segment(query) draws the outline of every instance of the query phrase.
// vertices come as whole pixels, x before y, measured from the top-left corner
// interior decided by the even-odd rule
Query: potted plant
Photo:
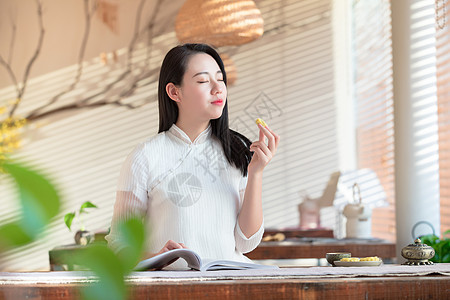
[[[79,221],[80,225],[80,229],[76,232],[75,236],[75,240],[76,244],[81,245],[86,245],[92,241],[94,237],[90,232],[86,230],[83,221],[83,215],[89,213],[88,209],[93,208],[97,208],[97,206],[90,201],[86,201],[81,205],[79,210],[77,211],[67,213],[64,217],[64,221],[69,230],[71,231],[71,227],[74,219],[78,216]]]
[[[450,263],[450,230],[446,230],[443,234],[442,238],[440,238],[434,234],[425,235],[421,237],[422,243],[426,244],[432,247],[435,251],[435,255],[430,261],[437,263]]]

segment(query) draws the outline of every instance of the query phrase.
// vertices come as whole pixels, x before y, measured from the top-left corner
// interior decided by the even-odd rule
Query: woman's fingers
[[[263,166],[267,165],[267,164],[271,159],[271,157],[269,157],[258,147],[254,147],[254,148],[250,150],[254,152],[254,157],[261,161]]]
[[[258,149],[257,148],[261,150],[263,155],[268,157],[271,158],[272,158],[273,154],[272,152],[264,142],[257,141],[253,143],[252,144],[250,147],[251,152],[253,148],[254,149]]]
[[[161,249],[159,253],[163,253],[172,250],[177,249],[188,248],[182,243],[178,243],[172,240],[168,240],[170,241],[167,241],[163,248]]]
[[[179,243],[172,241],[174,240],[169,240],[166,244],[165,246],[170,250],[176,249],[180,249],[184,247]]]
[[[275,148],[277,148],[280,140],[280,136],[278,135],[274,132],[268,127],[265,128],[273,135],[275,144]]]
[[[170,241],[167,241],[163,248],[157,253],[150,256],[151,257],[167,252],[171,250],[177,249],[188,248],[182,243],[178,243],[172,240],[168,240]],[[162,266],[158,269],[161,269],[177,260],[179,258],[177,258]]]
[[[259,129],[260,127],[259,140],[260,142],[264,142],[264,137],[267,137],[268,141],[268,147],[273,154],[275,153],[278,146],[279,140],[279,136],[272,131],[268,126],[264,127],[260,124],[258,124]]]
[[[250,151],[254,153],[253,157],[248,167],[254,172],[258,172],[262,171],[265,167],[271,160],[275,154],[279,143],[279,136],[272,131],[267,125],[259,119],[255,122],[258,124],[259,130],[259,139],[250,145]],[[267,145],[265,140],[267,137]]]
[[[264,142],[265,135],[263,130],[261,129],[265,128],[260,124],[257,126],[260,128],[259,133],[259,140],[260,142]]]

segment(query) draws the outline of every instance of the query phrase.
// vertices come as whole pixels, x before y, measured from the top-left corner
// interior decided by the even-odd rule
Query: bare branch
[[[76,75],[72,83],[67,88],[51,98],[49,102],[35,109],[31,115],[36,114],[43,109],[48,106],[53,104],[59,100],[61,96],[75,89],[80,80],[81,76],[83,72],[83,63],[89,35],[92,18],[92,14],[95,12],[96,6],[93,6],[89,11],[89,0],[84,0],[85,25],[85,29],[79,53],[78,60],[78,67]]]
[[[153,29],[156,17],[163,0],[158,0],[152,15],[146,27],[140,30],[141,15],[146,0],[140,0],[136,14],[136,21],[133,36],[128,48],[128,57],[126,69],[111,82],[99,91],[94,94],[86,96],[71,103],[51,109],[49,106],[53,104],[64,94],[74,89],[80,80],[82,71],[82,66],[89,30],[93,9],[90,13],[87,8],[89,0],[85,0],[86,29],[82,45],[80,49],[78,71],[74,81],[68,89],[52,98],[47,104],[32,111],[26,118],[29,121],[34,121],[60,112],[80,109],[85,108],[99,107],[103,105],[112,105],[126,107],[130,109],[134,109],[145,105],[149,101],[145,101],[137,106],[137,104],[123,103],[123,99],[128,97],[134,94],[137,88],[150,84],[154,81],[159,69],[159,67],[149,70],[147,65],[143,66],[143,70],[139,71],[137,75],[133,75],[133,67],[136,67],[132,62],[132,57],[135,46],[141,35],[149,31],[149,34],[153,35]],[[105,95],[125,80],[131,83],[118,91],[115,97],[110,98]],[[151,48],[151,42],[146,46]],[[106,100],[100,98],[108,98]]]
[[[43,25],[42,5],[40,0],[36,0],[37,6],[38,16],[38,20],[40,31],[40,33],[38,43],[34,54],[30,60],[27,65],[22,83],[22,87],[19,91],[17,97],[19,99],[21,99],[23,94],[25,93],[25,91],[27,84],[29,74],[32,66],[36,60],[39,54],[42,47],[43,40],[45,31]],[[20,101],[16,101],[11,110],[9,116],[11,117],[13,116],[15,111],[20,103]]]
[[[90,11],[89,12],[90,15],[92,16],[95,12],[98,6],[98,1],[94,0],[92,3],[92,6]]]
[[[158,14],[164,0],[158,0],[158,1],[155,6],[152,17],[151,17],[148,26],[147,24],[148,38],[150,42],[153,35],[153,29],[155,24],[155,20],[157,15]],[[150,56],[152,45],[151,43],[148,43],[147,51],[146,55],[146,59],[148,60]]]
[[[135,23],[134,32],[132,39],[128,48],[127,65],[127,69],[129,70],[131,69],[132,61],[132,54],[134,50],[135,45],[139,37],[140,20],[142,16],[143,9],[144,3],[145,5],[146,0],[141,0],[141,1],[138,6]]]
[[[13,53],[15,40],[16,32],[17,27],[15,22],[11,18],[12,28],[12,35],[9,49],[8,58],[6,62],[0,54],[0,64],[4,66],[8,73],[15,87],[17,95],[20,92],[16,77],[11,67]]]
[[[122,103],[120,99],[117,100],[113,101],[102,100],[91,103],[83,104],[72,103],[35,115],[26,120],[29,122],[44,118],[45,117],[66,111],[81,109],[85,108],[100,107],[106,105],[112,105],[125,107],[129,109],[135,109],[141,107],[147,103],[143,103],[139,105],[135,105],[128,103]]]
[[[10,64],[5,61],[1,55],[0,56],[0,64],[3,65],[6,69],[15,87],[17,95],[21,94],[20,93],[20,90],[18,85],[17,80],[13,71],[11,68]]]
[[[12,24],[12,34],[9,51],[7,63],[10,65],[11,65],[13,52],[15,41],[17,27],[14,21]]]
[[[128,49],[128,59],[127,57],[128,64],[128,68],[131,68],[132,60],[132,55],[134,50],[135,44],[136,44],[138,40],[143,34],[148,33],[148,38],[151,38],[153,35],[153,29],[155,22],[156,17],[161,7],[164,0],[158,0],[156,4],[155,5],[153,13],[149,20],[148,24],[140,31],[139,30],[139,25],[142,9],[139,12],[139,8],[138,11],[137,16],[138,16],[135,24],[134,33],[132,40]],[[147,48],[147,60],[149,55],[149,50]],[[147,0],[140,0],[143,1],[139,4],[141,5]]]
[[[82,100],[81,102],[86,103],[96,97],[105,93],[110,90],[118,83],[125,79],[129,75],[131,74],[132,66],[131,59],[134,48],[137,41],[142,34],[152,26],[146,26],[142,32],[139,32],[140,22],[141,16],[143,9],[146,0],[141,0],[138,6],[136,14],[136,19],[133,37],[130,43],[128,48],[127,69],[123,73],[119,75],[116,79],[106,86],[99,92]],[[150,19],[149,24],[154,24],[155,19],[163,0],[158,0],[157,4],[155,5],[155,9]],[[135,84],[139,81],[149,73],[151,73],[155,70],[152,70],[147,73],[141,74],[134,79]],[[128,89],[125,93],[128,95],[132,95]]]
[[[156,77],[158,69],[159,68],[155,68],[155,69],[140,74],[140,76],[138,76],[136,80],[134,80],[132,84],[126,89],[125,89],[119,94],[119,98],[121,99],[133,95],[136,89],[138,88],[140,81],[146,79],[150,81],[150,80],[152,76]]]
[[[101,101],[95,102],[93,103],[80,105],[76,103],[73,103],[62,106],[33,116],[28,119],[28,121],[35,121],[42,118],[47,117],[50,115],[52,115],[66,111],[75,110],[85,108],[100,107],[106,105],[110,105],[123,106],[132,109],[137,108],[130,104],[126,104],[120,103],[119,101],[109,102],[105,101],[107,100],[103,100]]]
[[[86,98],[79,102],[82,103],[87,103],[91,100],[99,96],[104,94],[108,91],[112,89],[115,85],[125,79],[125,77],[131,73],[131,71],[125,71],[118,77],[113,81],[106,86],[100,91],[97,93]]]
[[[95,98],[105,93],[110,90],[118,83],[125,79],[131,72],[132,67],[131,60],[132,52],[134,51],[134,47],[139,37],[143,32],[139,32],[141,14],[143,10],[143,6],[146,0],[141,0],[138,7],[136,14],[136,20],[133,37],[128,48],[128,62],[127,69],[121,74],[113,81],[102,89],[101,91],[82,100],[81,103],[86,103]],[[153,14],[150,19],[149,24],[154,24],[155,19],[163,0],[158,0],[156,5]],[[137,77],[141,79],[135,79],[136,82],[142,79],[142,73],[141,76]],[[147,26],[144,31],[153,27],[151,26]],[[128,90],[126,94],[131,95]]]
[[[129,88],[124,90],[119,94],[119,98],[121,98],[132,95],[135,89],[135,88],[139,82],[140,81],[149,77],[156,74],[156,69],[154,69],[143,73],[142,73],[134,78],[133,83]],[[107,91],[111,90],[113,86],[119,82],[120,82],[129,74],[128,72],[124,72],[114,81],[109,84],[103,88],[103,90],[82,100],[80,103],[84,104],[89,102],[91,100],[106,93]]]
[[[86,101],[95,99],[97,97],[104,95],[104,91],[99,92],[83,100],[83,102],[72,103],[59,107],[43,112],[32,115],[26,118],[29,122],[38,120],[48,116],[67,111],[85,108],[99,107],[105,105],[112,105],[125,107],[129,109],[135,109],[141,107],[150,101],[146,101],[137,105],[138,104],[123,103],[122,99],[134,94],[135,90],[139,87],[145,86],[150,84],[153,82],[152,79],[156,80],[159,68],[155,68],[146,72],[141,73],[137,80],[133,81],[133,82],[130,86],[126,88],[117,96],[114,99],[110,100],[101,99],[94,102],[89,103]],[[141,85],[138,84],[143,80],[147,80],[147,82]]]

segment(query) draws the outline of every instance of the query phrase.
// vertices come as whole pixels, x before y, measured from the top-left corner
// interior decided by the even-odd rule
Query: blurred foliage
[[[109,248],[105,243],[95,243],[88,246],[83,250],[67,258],[71,264],[83,266],[94,272],[99,280],[82,289],[82,295],[84,299],[96,299],[100,300],[123,299],[127,299],[127,288],[124,281],[124,277],[130,273],[139,261],[144,249],[144,225],[141,218],[131,218],[118,225],[118,239],[121,243],[120,252],[116,253]]]
[[[433,234],[427,235],[420,237],[422,243],[426,244],[432,247],[435,251],[435,256],[430,260],[436,263],[450,263],[450,230],[446,230],[441,238]]]
[[[95,243],[86,247],[82,250],[66,259],[72,264],[83,266],[92,271],[96,278],[93,283],[84,286],[81,290],[81,294],[84,299],[109,299],[127,299],[127,289],[124,279],[133,269],[139,261],[144,249],[144,225],[141,218],[131,218],[117,225],[118,239],[121,244],[121,251],[117,254],[108,247],[106,243]],[[13,248],[25,245],[37,239],[54,217],[59,213],[60,205],[60,198],[56,189],[52,183],[41,174],[21,164],[0,160],[0,169],[15,180],[19,192],[21,216],[20,220],[0,226],[0,253]],[[96,207],[92,202],[85,202],[80,206],[79,214],[86,213],[86,209]]]
[[[22,246],[35,240],[44,230],[46,225],[58,214],[60,207],[60,198],[56,189],[52,183],[41,174],[19,163],[13,163],[2,160],[0,162],[0,169],[5,172],[13,178],[17,186],[19,192],[21,216],[19,220],[0,226],[0,253],[10,248]]]

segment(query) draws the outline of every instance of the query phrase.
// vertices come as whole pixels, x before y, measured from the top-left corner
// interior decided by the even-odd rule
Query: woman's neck
[[[181,120],[176,120],[178,121],[174,124],[188,135],[189,139],[193,142],[204,130],[206,130],[209,125],[209,122],[205,123],[196,122],[192,122],[188,123],[189,122],[184,122]]]

